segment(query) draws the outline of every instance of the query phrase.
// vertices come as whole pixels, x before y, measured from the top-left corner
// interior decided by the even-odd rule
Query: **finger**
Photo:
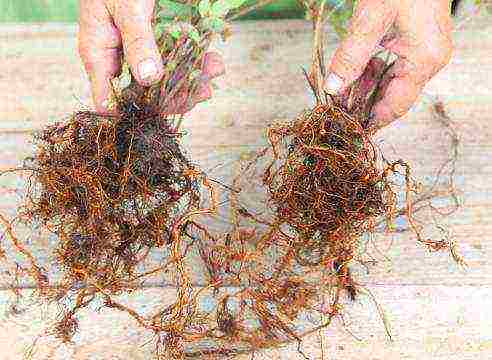
[[[380,99],[373,108],[373,126],[380,128],[385,126],[407,113],[415,102],[428,80],[436,74],[444,65],[448,63],[452,50],[451,46],[448,44],[443,46],[441,51],[436,51],[432,54],[426,53],[426,55],[413,55],[406,58],[400,57],[384,78],[381,86],[382,90],[380,95]],[[418,53],[424,50],[414,52]]]
[[[82,0],[78,3],[80,8],[78,42],[78,50],[85,69],[88,75],[91,84],[92,96],[96,111],[102,113],[106,113],[109,111],[107,107],[111,92],[110,80],[119,74],[121,67],[121,40],[119,32],[113,23],[111,17],[101,1],[87,0]]]
[[[354,11],[348,31],[347,35],[336,50],[329,68],[329,72],[325,80],[325,90],[329,93],[334,95],[339,93],[348,86],[361,75],[373,53],[375,48],[393,23],[396,16],[396,11],[392,1],[388,0],[360,0]]]
[[[382,82],[379,96],[380,100],[376,102],[372,110],[371,118],[368,127],[375,131],[387,125],[396,119],[404,115],[411,107],[415,102],[425,83],[416,81],[416,73],[418,70],[414,65],[403,59],[398,59],[385,76]]]
[[[436,8],[435,12],[430,10],[427,22],[425,16],[420,16],[418,20],[423,22],[410,36],[406,31],[404,36],[392,40],[384,45],[387,49],[398,55],[399,59],[386,75],[382,84],[383,94],[374,108],[374,125],[379,128],[404,115],[411,107],[427,82],[449,62],[453,49],[450,33],[449,18],[446,8],[442,9]],[[436,23],[434,14],[442,14]]]
[[[153,34],[151,21],[154,7],[154,0],[123,0],[118,2],[114,10],[114,20],[121,33],[125,57],[136,80],[143,86],[148,86],[160,80],[163,74],[163,66],[161,57]]]
[[[384,43],[384,47],[396,54],[399,58],[393,67],[386,75],[382,84],[383,91],[380,99],[373,109],[373,128],[380,128],[388,124],[392,121],[404,115],[411,107],[427,82],[432,77],[449,62],[453,49],[451,37],[452,24],[449,13],[447,0],[440,0],[433,2],[429,2],[422,0],[414,0],[410,6],[406,6],[407,11],[402,11],[398,16],[396,23],[401,33],[401,37],[395,37]],[[425,8],[427,11],[418,11]]]

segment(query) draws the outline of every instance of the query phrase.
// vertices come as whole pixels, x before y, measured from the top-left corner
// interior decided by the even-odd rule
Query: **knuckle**
[[[425,46],[419,47],[412,55],[412,61],[413,65],[412,72],[417,83],[422,84],[428,81],[440,71],[444,67],[448,64],[451,59],[453,52],[453,46],[451,40],[448,39],[444,40],[439,40]]]
[[[336,74],[340,76],[347,81],[351,81],[354,75],[362,71],[362,67],[357,60],[345,47],[342,47],[337,50],[332,63],[332,68]]]
[[[152,33],[152,12],[147,11],[146,7],[140,2],[129,2],[132,4],[125,7],[121,3],[115,11],[113,18],[116,25],[122,32],[124,36],[131,39],[143,34]],[[142,2],[146,4],[147,1]]]
[[[398,104],[393,106],[391,110],[392,110],[392,117],[395,119],[401,117],[407,113],[411,107],[411,104],[409,103],[405,103],[407,104]]]
[[[222,58],[219,53],[213,52],[209,52],[204,55],[202,66],[202,71],[205,73],[202,75],[212,78],[220,76],[225,73],[225,66]]]
[[[398,118],[406,114],[414,104],[424,86],[415,81],[414,73],[408,73],[395,78],[390,82],[380,102],[380,108],[382,107],[385,111],[387,117]]]
[[[140,53],[146,49],[146,38],[143,36],[139,34],[131,33],[126,33],[126,38],[124,42],[124,46],[128,54],[132,55]]]

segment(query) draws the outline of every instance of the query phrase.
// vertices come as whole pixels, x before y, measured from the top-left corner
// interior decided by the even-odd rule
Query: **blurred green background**
[[[74,22],[77,20],[78,6],[78,0],[0,0],[0,22]],[[299,4],[294,0],[278,0],[245,17],[251,19],[286,18],[297,18],[303,16],[303,11]]]
[[[0,22],[73,22],[77,21],[78,15],[78,0],[0,0]],[[287,18],[298,18],[303,17],[304,12],[302,8],[296,0],[275,0],[274,2],[259,9],[242,18],[245,19],[264,19]],[[453,0],[453,6],[459,2],[464,16],[473,12],[473,8],[481,4],[485,4],[488,12],[492,14],[492,1],[488,0]],[[347,11],[355,0],[327,0],[328,5],[338,7],[337,17],[341,17],[343,21],[350,15],[351,11]],[[250,4],[256,0],[249,0]]]

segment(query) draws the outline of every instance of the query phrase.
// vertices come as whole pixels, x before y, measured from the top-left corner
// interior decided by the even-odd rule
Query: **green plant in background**
[[[224,35],[228,28],[225,18],[228,13],[241,7],[245,2],[245,0],[220,0],[212,1],[208,0],[192,1],[185,3],[176,2],[168,0],[160,0],[155,19],[156,23],[154,27],[157,37],[160,37],[164,32],[168,32],[174,39],[178,39],[184,33],[197,43],[200,41],[200,37],[208,33]],[[170,17],[175,21],[169,22]]]
[[[244,17],[260,8],[277,3],[283,3],[287,4],[290,2],[284,1],[271,1],[265,0],[261,1],[241,0],[220,0],[182,1],[160,0],[155,18],[156,22],[155,27],[157,37],[166,31],[175,38],[178,38],[182,32],[186,32],[189,36],[197,41],[204,30],[227,37],[229,27],[225,19],[230,12],[234,13],[230,18]],[[329,12],[329,22],[338,35],[343,36],[346,31],[347,24],[352,14],[356,0],[321,0],[327,2]],[[297,4],[304,10],[309,6],[309,1],[298,0]],[[235,11],[242,7],[251,9],[251,11],[245,10]],[[315,5],[320,1],[316,1],[311,5]],[[170,23],[170,18],[175,21]],[[202,18],[197,21],[198,17]]]
[[[349,19],[351,18],[356,2],[356,0],[332,0],[330,5],[328,9],[330,13],[329,17],[329,21],[333,29],[339,37],[343,37],[345,35]]]
[[[201,70],[204,55],[208,49],[213,38],[220,35],[225,40],[230,34],[229,26],[230,20],[254,8],[255,4],[251,5],[245,4],[245,0],[188,0],[180,1],[158,0],[154,11],[153,26],[157,43],[164,62],[165,71],[161,81],[147,89],[140,89],[138,84],[132,78],[127,66],[124,66],[124,70],[119,79],[115,81],[116,99],[121,91],[130,89],[129,93],[138,94],[144,91],[150,103],[163,111],[178,94],[186,97],[189,104],[183,104],[190,107],[193,96],[199,85]]]
[[[77,21],[78,15],[78,0],[0,0],[0,22],[73,22]],[[253,19],[302,18],[304,13],[302,1],[296,0],[278,0],[269,2],[242,16],[241,19]],[[339,36],[344,34],[347,22],[351,15],[355,0],[326,0],[327,4],[327,9],[333,11],[330,17],[330,23]],[[468,17],[476,12],[478,7],[482,7],[490,14],[492,14],[492,1],[488,0],[461,0],[457,10],[458,17]],[[180,1],[174,2],[169,0],[162,3],[166,11],[168,18],[172,18],[173,12],[178,11],[183,8],[185,1]],[[245,5],[251,5],[257,2],[254,0],[246,0]]]
[[[78,17],[78,0],[0,0],[0,22],[76,22]],[[294,0],[276,0],[268,3],[241,17],[243,19],[261,19],[284,18],[301,18],[303,15],[303,8]],[[169,1],[165,6],[170,6],[171,11],[186,1],[179,1],[175,2]],[[251,5],[258,2],[255,0],[247,0],[245,5]]]
[[[78,15],[78,0],[0,0],[0,22],[44,22],[48,21],[55,22],[76,22]]]

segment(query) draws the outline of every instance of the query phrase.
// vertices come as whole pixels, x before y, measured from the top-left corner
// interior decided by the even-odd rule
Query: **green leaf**
[[[154,35],[156,39],[159,39],[163,34],[165,30],[165,25],[161,23],[157,23],[154,27]]]
[[[207,18],[203,19],[203,29],[211,31],[217,33],[221,33],[224,29],[226,24],[224,20],[219,18],[213,17],[209,18]]]
[[[211,26],[212,30],[218,33],[222,32],[224,30],[226,22],[222,19],[216,18],[212,18],[211,21]]]
[[[234,9],[238,8],[243,5],[246,1],[247,0],[228,0],[228,1],[230,8],[230,9]]]
[[[201,70],[197,70],[199,69],[195,70],[194,70],[190,73],[189,78],[190,80],[194,80],[200,77],[201,73],[202,73]]]
[[[337,2],[337,4],[332,4],[334,7],[329,16],[329,21],[332,26],[339,37],[344,37],[346,33],[347,26],[353,12],[355,1],[348,1],[350,2],[343,3]],[[332,1],[329,2],[332,3]]]
[[[201,42],[200,41],[200,35],[197,29],[193,27],[189,30],[188,34],[190,39],[191,39],[197,43]]]
[[[209,15],[210,9],[210,4],[209,0],[201,0],[198,6],[198,8],[199,12],[202,17],[206,17]]]
[[[163,17],[169,16],[169,13],[173,14],[173,16],[179,16],[177,17],[188,15],[190,14],[192,7],[191,5],[179,3],[173,1],[167,0],[159,0],[159,4],[162,9],[162,10],[159,15],[165,16]]]
[[[173,38],[178,39],[180,38],[181,34],[179,30],[180,29],[171,29],[170,34]]]
[[[229,12],[231,8],[230,4],[230,0],[218,0],[212,4],[211,11],[211,15],[214,17],[218,18],[223,17]]]
[[[174,24],[170,26],[168,31],[171,36],[176,39],[180,38],[181,34],[181,29],[179,25],[178,24]]]

